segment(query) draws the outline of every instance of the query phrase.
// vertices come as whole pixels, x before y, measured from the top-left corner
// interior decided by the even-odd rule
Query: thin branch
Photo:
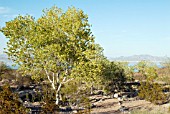
[[[56,74],[56,80],[58,84],[59,82],[59,78],[60,72],[59,70]]]
[[[61,87],[62,83],[60,83],[57,90],[57,94],[59,92]],[[66,78],[65,76],[62,81],[63,83],[66,79]]]
[[[55,83],[55,76],[54,78],[55,74],[53,72],[53,83]]]
[[[62,84],[68,83],[68,82],[73,80],[75,78],[72,78],[66,81],[62,82]]]
[[[51,83],[52,83],[52,79],[51,81],[49,74],[45,68],[45,71],[48,79],[50,82]]]

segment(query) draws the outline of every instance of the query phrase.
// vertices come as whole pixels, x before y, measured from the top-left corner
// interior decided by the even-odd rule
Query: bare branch
[[[46,74],[48,79],[52,85],[52,88],[55,89],[56,89],[55,85],[51,79],[50,80],[50,76],[47,70],[45,69]]]
[[[61,82],[58,87],[57,92],[59,92],[62,84]],[[65,76],[62,81],[63,83],[66,79],[66,78]]]
[[[68,82],[73,80],[75,78],[72,78],[66,81],[62,82],[62,84],[68,83]]]

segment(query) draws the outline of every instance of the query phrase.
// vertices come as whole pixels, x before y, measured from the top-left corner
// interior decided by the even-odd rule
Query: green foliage
[[[136,70],[140,73],[141,73],[144,78],[149,81],[153,81],[154,79],[158,77],[157,71],[155,70],[157,70],[157,66],[153,63],[145,61],[142,61],[138,63],[135,67]]]
[[[66,104],[66,101],[69,105],[70,106],[76,105],[77,108],[81,107],[88,108],[90,107],[90,102],[88,96],[89,98],[90,92],[90,88],[89,88],[84,84],[80,83],[82,82],[77,81],[73,80],[75,81],[71,81],[64,86],[61,91],[63,102],[63,103],[65,102]]]
[[[115,64],[117,63],[112,62],[108,62],[104,64],[103,75],[103,83],[106,87],[104,88],[109,92],[114,92],[115,90],[120,91],[124,88],[124,83],[126,80],[126,78],[124,70],[122,67],[122,66]]]
[[[89,86],[94,85],[89,82],[96,82],[94,81],[99,80],[98,75],[100,71],[100,65],[97,60],[100,60],[101,53],[102,51],[100,47],[94,43],[94,37],[91,32],[90,25],[88,22],[88,16],[81,10],[77,9],[73,7],[69,7],[67,11],[63,12],[61,8],[54,7],[44,10],[42,16],[36,20],[36,19],[29,15],[23,16],[18,16],[13,20],[6,22],[6,26],[0,30],[9,40],[7,44],[7,48],[6,52],[11,60],[12,59],[15,63],[19,65],[19,70],[23,72],[24,76],[28,74],[33,76],[33,78],[40,79],[36,77],[42,77],[41,73],[44,73],[51,84],[52,88],[55,90],[57,95],[56,100],[56,104],[58,104],[58,97],[60,93],[61,87],[71,80],[78,78],[82,80],[82,82],[88,82]]]
[[[155,83],[151,83],[147,81],[147,82],[141,84],[141,86],[139,88],[139,92],[138,96],[141,98],[151,102],[155,104],[162,104],[166,101],[167,97],[166,94],[163,93],[163,89],[159,84]]]
[[[84,14],[82,10],[78,10],[73,7],[68,9],[66,12],[62,12],[62,10],[56,7],[52,7],[51,9],[45,10],[43,16],[36,20],[32,17],[28,15],[23,17],[24,16],[18,16],[13,20],[6,23],[6,26],[1,29],[5,36],[10,39],[7,45],[8,47],[6,52],[11,59],[16,63],[20,65],[20,70],[29,71],[29,73],[37,72],[36,74],[44,69],[53,72],[61,71],[65,71],[66,68],[71,67],[71,68],[80,62],[86,61],[92,56],[95,50],[94,38],[91,34],[90,26],[88,23],[88,16]]]
[[[126,76],[127,80],[132,81],[134,80],[134,68],[135,70],[134,66],[129,66],[129,63],[127,62],[115,62],[115,64],[116,64],[123,68],[124,70],[124,72]]]
[[[168,84],[170,84],[170,59],[166,59],[168,60],[166,61],[161,64],[163,67],[159,69],[158,70],[158,75],[159,75],[157,79],[157,80],[162,81]]]
[[[162,86],[156,83],[153,83],[153,81],[158,77],[157,70],[156,72],[157,68],[155,65],[155,64],[148,62],[144,61],[140,61],[142,62],[139,62],[137,66],[136,66],[138,71],[145,77],[146,81],[146,82],[141,83],[141,86],[139,88],[139,97],[146,100],[151,102],[155,104],[162,104],[166,101],[167,97],[163,92],[163,90]]]
[[[164,76],[158,75],[158,78],[155,80],[160,81],[161,81],[167,84],[170,84],[170,75],[162,75]]]
[[[45,114],[51,113],[49,114],[51,114],[58,110],[58,106],[56,106],[55,101],[55,91],[50,89],[49,90],[50,86],[48,85],[43,86],[43,90],[42,88],[43,94],[42,92],[43,95],[42,102],[44,102],[43,106],[42,107],[42,112],[40,113]]]
[[[12,92],[9,86],[10,85],[6,85],[2,87],[4,88],[3,89],[0,93],[0,114],[7,114],[5,113],[13,114],[26,114],[27,112],[26,108],[23,106],[21,102],[19,102],[19,98],[17,94],[13,93]]]

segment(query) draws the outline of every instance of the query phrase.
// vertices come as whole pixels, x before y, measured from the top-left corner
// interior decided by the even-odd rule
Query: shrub
[[[124,89],[125,85],[126,84],[124,84],[127,80],[124,70],[121,65],[119,65],[114,62],[110,62],[109,64],[105,64],[104,66],[103,75],[103,85],[105,85],[105,88],[104,88],[107,93],[111,93],[116,91],[114,90],[121,91]]]
[[[69,83],[65,84],[65,86],[63,87],[61,92],[62,96],[63,104],[64,102],[69,104],[66,105],[72,106],[76,106],[77,108],[81,107],[85,108],[89,108],[90,106],[90,101],[88,97],[90,94],[90,88],[89,88],[83,84],[81,83],[76,82],[78,81],[70,81]]]
[[[44,105],[42,107],[42,112],[40,113],[45,114],[53,114],[56,110],[57,112],[58,107],[55,103],[55,96],[54,92],[56,91],[52,91],[50,88],[49,90],[50,86],[48,85],[44,85],[43,88],[43,96],[42,100],[44,103]]]
[[[17,94],[13,93],[12,92],[9,86],[10,85],[6,85],[2,87],[2,91],[0,93],[0,114],[8,114],[6,113],[13,114],[26,114],[27,112],[26,108],[23,106],[21,102],[19,102],[19,98]]]
[[[141,98],[151,102],[155,104],[163,104],[166,100],[167,96],[163,93],[163,88],[161,87],[162,86],[156,83],[151,83],[147,81],[148,82],[143,82],[139,88],[139,92],[138,96]]]

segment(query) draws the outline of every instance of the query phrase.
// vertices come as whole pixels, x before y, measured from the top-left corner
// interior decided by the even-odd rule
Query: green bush
[[[163,93],[163,88],[161,87],[162,86],[156,83],[151,83],[147,81],[148,82],[143,82],[139,88],[139,92],[138,96],[141,98],[151,102],[155,104],[162,104],[166,101],[167,97],[166,94]]]
[[[81,107],[85,108],[89,108],[91,104],[90,105],[90,101],[88,97],[90,94],[90,88],[89,88],[81,83],[79,83],[76,81],[70,81],[69,83],[65,84],[66,85],[62,88],[61,95],[62,93],[62,98],[63,102],[67,102],[69,106],[73,106],[73,105],[75,106],[76,104],[77,108]]]
[[[104,66],[103,75],[103,85],[105,85],[105,88],[104,88],[107,94],[108,93],[112,93],[116,91],[114,90],[121,91],[126,88],[124,88],[125,86],[125,84],[124,84],[127,80],[125,72],[121,65],[119,65],[114,62],[110,62],[109,64],[105,64]]]
[[[27,112],[26,108],[23,106],[21,102],[19,102],[19,98],[17,94],[13,93],[12,92],[9,86],[10,85],[6,85],[2,87],[2,91],[0,93],[0,114],[26,114]]]
[[[58,107],[59,108],[55,103],[55,96],[54,92],[56,91],[54,91],[48,88],[50,88],[50,85],[44,85],[43,88],[43,96],[42,100],[44,103],[44,105],[42,107],[42,112],[40,113],[45,114],[53,114],[56,110],[57,112]]]

